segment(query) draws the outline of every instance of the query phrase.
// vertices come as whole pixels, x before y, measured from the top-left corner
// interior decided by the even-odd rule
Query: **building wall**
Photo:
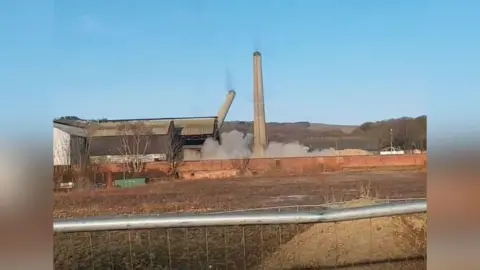
[[[132,161],[151,162],[166,161],[167,157],[165,153],[159,153],[161,154],[156,154],[138,155],[134,156],[118,155],[111,155],[95,156],[91,156],[89,157],[90,163],[95,164],[105,164],[103,163],[112,164],[123,164]]]
[[[82,165],[86,165],[88,163],[89,155],[89,147],[88,143],[89,143],[87,138],[73,135],[70,135],[70,164]]]
[[[193,161],[186,161],[180,166],[178,171],[180,178],[188,180],[201,179],[220,179],[236,177],[253,176],[276,176],[299,175],[312,175],[330,172],[373,170],[394,170],[399,169],[403,170],[420,169],[425,169],[427,165],[427,156],[424,154],[411,154],[413,155],[367,156],[338,156],[316,157],[282,158],[275,159],[267,158],[244,160],[215,160]],[[124,164],[93,164],[89,167],[92,174],[92,179],[95,179],[95,175],[99,175],[102,180],[106,179],[108,175],[112,176],[113,180],[122,179],[115,175],[126,171]],[[145,171],[141,173],[152,178],[165,176],[170,169],[170,164],[167,162],[151,162],[145,164]],[[59,178],[65,178],[62,166],[54,166],[54,177]]]
[[[53,128],[53,161],[55,166],[60,165],[70,165],[70,158],[71,154],[70,147],[71,135],[57,128]]]
[[[90,156],[111,156],[140,155],[163,154],[167,151],[167,144],[171,143],[168,135],[139,135],[135,136],[112,136],[92,137],[90,140]]]
[[[90,161],[95,164],[110,163],[126,163],[131,161],[154,162],[170,160],[174,151],[182,146],[182,141],[180,135],[175,132],[175,128],[171,120],[169,127],[161,134],[157,134],[148,130],[143,134],[112,136],[103,136],[91,137],[89,141],[90,148],[89,149]]]
[[[222,160],[186,161],[180,168],[180,176],[185,179],[218,178],[231,177],[245,175],[307,175],[328,172],[358,170],[384,169],[407,168],[426,168],[426,155],[422,154],[416,154],[414,155],[369,156],[337,156],[315,157],[281,158],[276,159],[272,158],[266,158],[238,160]],[[146,170],[155,170],[152,163],[152,167],[146,166]]]
[[[202,172],[207,173],[211,172],[247,170],[258,175],[271,172],[279,173],[283,175],[290,174],[312,174],[325,172],[354,170],[391,168],[400,167],[408,168],[412,167],[421,168],[426,168],[427,164],[427,158],[426,154],[408,154],[410,155],[372,156],[336,156],[314,157],[278,158],[267,158],[236,160],[210,160],[186,161],[179,167],[179,171],[184,175],[196,175]],[[153,162],[146,164],[145,170],[148,172],[166,172],[170,167],[168,162]],[[121,172],[123,169],[121,164],[103,164],[94,166],[94,170],[100,172]]]

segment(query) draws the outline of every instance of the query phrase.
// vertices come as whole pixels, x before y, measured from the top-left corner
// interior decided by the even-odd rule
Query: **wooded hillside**
[[[420,116],[415,118],[405,117],[374,122],[367,122],[359,126],[330,125],[305,122],[287,123],[267,123],[267,135],[269,141],[284,142],[284,143],[297,141],[312,148],[320,149],[332,147],[338,149],[357,148],[375,151],[390,146],[390,138],[392,137],[393,145],[405,150],[418,149],[426,149],[426,116]],[[236,121],[234,122],[226,122],[222,128],[223,131],[237,130],[243,132],[252,132],[253,129],[252,122]]]

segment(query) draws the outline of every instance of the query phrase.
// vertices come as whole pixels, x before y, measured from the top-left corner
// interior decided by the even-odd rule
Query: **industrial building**
[[[84,154],[87,150],[86,138],[88,137],[87,131],[83,128],[71,125],[66,124],[58,121],[54,121],[53,134],[53,161],[54,165],[60,165],[81,164],[85,162],[87,157],[84,156]]]
[[[91,132],[88,140],[89,144],[88,154],[91,162],[96,163],[120,163],[128,161],[129,156],[145,162],[162,161],[168,160],[174,150],[172,146],[176,143],[181,144],[179,137],[174,127],[173,121],[164,121],[156,123],[152,125],[146,125],[139,121],[129,121],[124,124],[104,123],[95,124],[90,126]]]
[[[125,145],[125,135],[129,135],[133,144],[134,137],[143,133],[143,144],[148,141],[151,148],[148,149],[151,161],[155,161],[166,160],[166,149],[161,149],[174,142],[182,145],[183,152],[182,155],[184,159],[193,159],[200,156],[201,147],[207,138],[211,138],[218,139],[218,132],[217,117],[198,117],[196,118],[160,118],[138,119],[124,119],[99,121],[89,125],[89,133],[92,143],[92,149],[90,149],[90,156],[96,160],[100,160],[102,156],[112,155],[116,152],[118,156],[120,151],[128,150],[120,148]],[[141,125],[141,128],[134,128],[124,129],[125,126],[134,126]],[[109,158],[108,162],[113,162],[115,158]],[[175,139],[178,135],[178,140],[173,140]]]
[[[224,103],[216,116],[204,117],[156,118],[140,119],[127,119],[92,121],[84,121],[81,125],[67,124],[60,121],[54,121],[54,165],[68,165],[79,164],[80,160],[73,158],[75,156],[84,156],[88,154],[90,160],[94,162],[121,162],[129,153],[138,152],[148,161],[158,161],[168,159],[168,149],[172,149],[172,144],[181,144],[182,158],[188,160],[200,158],[201,148],[204,142],[209,138],[220,140],[219,131],[226,117],[235,97],[235,91],[230,90]],[[148,141],[148,145],[141,142],[134,143],[135,137],[141,135],[144,141]],[[131,150],[136,147],[136,151]]]

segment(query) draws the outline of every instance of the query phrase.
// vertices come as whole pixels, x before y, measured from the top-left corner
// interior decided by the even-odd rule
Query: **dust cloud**
[[[201,159],[205,160],[212,159],[237,159],[248,158],[252,157],[251,146],[253,143],[253,135],[250,133],[245,134],[236,130],[225,132],[220,135],[221,145],[218,141],[211,139],[207,139],[201,149]],[[366,155],[370,154],[368,151],[357,149],[336,150],[332,148],[326,149],[309,151],[309,147],[302,145],[298,142],[288,143],[270,142],[266,150],[266,157],[269,158],[296,157],[321,156],[352,155]]]
[[[252,153],[249,146],[253,143],[253,135],[249,133],[245,134],[235,130],[229,132],[225,132],[220,135],[222,144],[215,140],[211,138],[207,139],[203,145],[201,151],[201,155],[202,159],[238,159],[250,157]]]

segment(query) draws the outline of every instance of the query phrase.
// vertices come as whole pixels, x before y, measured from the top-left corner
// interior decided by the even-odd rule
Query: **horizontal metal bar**
[[[222,211],[212,212],[208,212],[211,213],[244,213],[250,211],[263,211],[274,210],[278,211],[282,210],[287,211],[287,209],[297,209],[310,207],[311,208],[315,207],[316,208],[321,208],[325,209],[330,208],[338,208],[343,205],[349,202],[330,202],[332,203],[316,204],[292,205],[276,206],[266,207],[254,208],[242,209]],[[425,197],[412,197],[410,198],[403,198],[381,199],[374,199],[378,203],[386,203],[401,202],[405,202],[418,201],[425,200]]]
[[[253,225],[296,224],[317,223],[334,222],[372,218],[407,214],[422,213],[427,211],[427,207],[426,200],[411,202],[401,202],[351,208],[336,209],[332,209],[316,212],[308,212],[288,213],[284,212],[254,213],[243,212],[245,213],[187,214],[165,215],[145,216],[117,217],[94,217],[78,219],[54,220],[53,226],[55,232],[85,232],[96,231],[119,230],[151,229],[158,228],[175,228],[198,227]]]

